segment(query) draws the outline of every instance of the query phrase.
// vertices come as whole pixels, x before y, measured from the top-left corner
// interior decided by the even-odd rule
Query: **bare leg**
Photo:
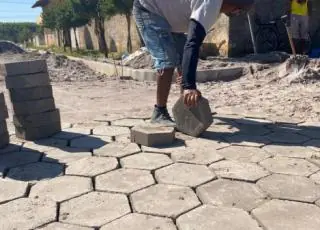
[[[157,106],[160,107],[166,107],[171,87],[174,70],[175,69],[171,68],[169,69],[165,69],[161,71],[159,71],[159,73],[157,77]]]

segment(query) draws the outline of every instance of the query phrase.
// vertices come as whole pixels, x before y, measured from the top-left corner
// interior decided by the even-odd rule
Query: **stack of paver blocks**
[[[58,109],[56,109],[51,85],[50,84],[49,76],[47,68],[47,64],[45,60],[31,60],[33,61],[13,62],[0,64],[0,75],[6,76],[5,77],[6,86],[9,91],[14,114],[13,118],[13,122],[15,126],[16,136],[22,139],[29,140],[36,140],[49,137],[61,131],[61,127],[60,114]]]
[[[4,94],[2,93],[0,93],[0,149],[6,147],[9,143],[9,136],[7,128],[6,120],[8,117],[8,113],[7,108],[5,103]]]

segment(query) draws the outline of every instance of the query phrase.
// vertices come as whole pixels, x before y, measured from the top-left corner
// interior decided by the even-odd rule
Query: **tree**
[[[0,40],[8,40],[17,43],[23,43],[27,41],[32,38],[33,38],[34,35],[43,33],[39,27],[39,26],[34,23],[0,23]]]

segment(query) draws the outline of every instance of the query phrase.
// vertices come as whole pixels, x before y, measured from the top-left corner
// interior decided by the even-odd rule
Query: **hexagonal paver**
[[[90,150],[94,149],[98,149],[106,145],[111,142],[112,142],[112,138],[111,137],[95,136],[84,136],[86,137],[82,137],[72,140],[70,144],[70,147],[87,149]]]
[[[310,138],[297,134],[293,133],[283,132],[275,132],[277,133],[273,133],[267,136],[267,138],[273,142],[280,143],[296,144],[300,144],[304,142],[305,142],[310,139]]]
[[[0,205],[0,214],[1,218],[0,225],[0,229],[33,229],[40,226],[45,224],[56,220],[56,204],[54,201],[41,199],[22,198]]]
[[[200,199],[203,203],[210,204],[215,206],[234,207],[242,209],[249,211],[261,204],[264,200],[266,196],[256,185],[249,183],[236,181],[226,180],[222,179],[208,183],[197,188],[197,194]]]
[[[158,147],[153,147],[141,146],[143,152],[156,153],[161,153],[170,155],[172,152],[181,149],[185,149],[185,148],[184,144],[178,141],[177,141],[171,145]]]
[[[200,204],[200,203],[197,197],[191,189],[186,187],[171,185],[166,185],[158,184],[134,193],[130,196],[133,209],[137,212],[147,214],[163,216],[170,217],[174,218],[183,213],[194,208]]]
[[[311,179],[317,183],[318,184],[320,184],[320,170],[319,172],[312,175],[311,175],[310,179]]]
[[[237,125],[236,127],[240,130],[239,133],[246,135],[259,136],[263,136],[271,132],[270,130],[262,126],[252,125]]]
[[[230,160],[234,160],[242,162],[249,162],[256,163],[272,156],[265,151],[259,148],[252,147],[238,146],[231,146],[219,150],[216,152],[220,155]]]
[[[261,165],[266,168],[270,171],[274,173],[287,174],[293,175],[308,176],[315,172],[319,170],[319,168],[315,165],[303,159],[299,159],[280,157],[276,157],[274,158],[270,158],[260,162]]]
[[[39,162],[35,163],[29,164],[15,168],[10,169],[6,177],[17,180],[23,181],[27,181],[31,183],[33,183],[41,180],[50,179],[59,176],[63,174],[64,168],[62,165],[58,164],[46,163],[42,162]]]
[[[43,230],[94,230],[94,228],[84,227],[79,226],[75,225],[66,224],[58,222],[56,222],[47,225],[43,227],[38,228],[36,229]]]
[[[206,182],[211,180],[215,178],[215,176],[213,172],[209,170],[206,166],[200,165],[195,165],[179,163],[174,164],[160,169],[155,172],[155,176],[156,180],[160,183],[168,184],[172,184],[186,186],[195,187]]]
[[[141,189],[149,186],[155,183],[154,179],[150,172],[144,170],[130,169],[119,169],[114,171],[101,175],[96,178],[96,189],[100,191],[106,191],[124,193],[128,194]]]
[[[32,163],[39,161],[40,157],[41,157],[41,153],[37,152],[26,152],[22,151],[24,152],[16,152],[8,153],[1,155],[0,156],[0,170],[2,169],[6,169],[22,165]]]
[[[311,157],[318,152],[316,152],[309,148],[301,146],[297,146],[286,144],[288,145],[283,144],[281,145],[268,145],[263,147],[263,149],[274,156],[279,156],[293,158],[311,158]]]
[[[287,201],[273,200],[266,203],[252,211],[252,213],[266,229],[271,230],[289,229],[300,230],[318,230],[320,225],[320,208],[314,205],[297,202]]]
[[[14,199],[22,197],[26,194],[28,186],[28,183],[10,180],[1,179],[0,177],[0,204]]]
[[[235,179],[249,181],[253,182],[259,179],[268,175],[269,175],[269,172],[258,165],[253,163],[235,162],[237,161],[224,160],[226,161],[222,161],[215,163],[211,164],[210,167],[217,175],[223,178]]]
[[[248,135],[244,134],[236,134],[238,135],[231,136],[226,138],[226,139],[230,144],[237,145],[246,146],[257,147],[261,147],[265,145],[270,143],[270,139],[269,141],[266,137],[259,136],[255,136],[252,134]]]
[[[262,230],[258,225],[256,221],[251,218],[249,214],[242,210],[234,208],[216,207],[211,206],[207,205],[204,205],[180,216],[177,220],[177,225],[179,228],[179,230],[192,230],[196,229],[207,230],[219,229],[246,230]]]
[[[316,151],[320,152],[320,139],[314,139],[309,141],[305,143],[304,142],[304,146],[306,146]]]
[[[72,140],[76,138],[82,137],[83,136],[87,136],[91,134],[91,130],[88,128],[78,128],[80,127],[76,128],[65,129],[61,132],[58,133],[53,136],[53,138],[57,139],[68,140]]]
[[[123,135],[115,136],[115,142],[127,144],[133,143],[131,141],[131,136],[127,134],[125,134]]]
[[[67,164],[74,161],[80,160],[80,159],[88,157],[92,155],[91,152],[87,151],[88,150],[73,148],[66,147],[64,148],[58,149],[58,148],[47,151],[42,159],[42,161],[46,162],[59,163]]]
[[[43,198],[47,198],[57,202],[61,202],[80,195],[90,192],[93,188],[92,183],[90,178],[86,178],[70,176],[60,176],[62,177],[57,177],[53,179],[45,181],[42,181],[38,183],[31,188],[30,196],[35,198],[39,197]]]
[[[149,170],[153,170],[170,164],[173,163],[171,159],[167,156],[163,154],[149,153],[141,153],[123,158],[120,161],[122,167],[127,168],[144,169]]]
[[[198,138],[197,139],[193,139],[185,142],[186,146],[188,147],[200,149],[207,149],[216,150],[230,146],[230,144],[222,141],[206,139]]]
[[[93,134],[99,136],[107,136],[111,137],[112,136],[116,136],[124,134],[130,134],[130,129],[126,127],[114,126],[100,126],[93,129]]]
[[[108,224],[101,228],[99,229],[102,230],[118,230],[122,229],[131,230],[138,230],[142,228],[145,230],[176,230],[176,228],[172,220],[168,218],[158,217],[146,215],[135,213],[134,213],[123,217]]]
[[[118,194],[114,194],[99,192],[91,192],[91,193],[72,199],[61,204],[60,211],[60,216],[59,220],[64,223],[77,224],[83,226],[87,226],[91,227],[100,226],[119,218],[131,212],[127,197],[124,195]]]
[[[216,149],[206,148],[186,147],[185,149],[177,150],[178,151],[173,151],[171,157],[175,162],[181,162],[185,163],[198,164],[207,165],[221,160],[225,158],[224,157],[216,153],[218,152]]]
[[[313,181],[309,179],[304,177],[287,175],[274,174],[262,179],[256,184],[258,185],[273,198],[285,199],[290,200],[306,202],[313,202],[320,198],[320,185],[316,185]]]
[[[134,154],[140,152],[141,150],[137,144],[132,143],[128,144],[113,142],[99,149],[95,150],[94,151],[94,155],[99,156],[121,157],[122,157]]]
[[[306,128],[308,129],[303,129],[298,132],[299,134],[312,138],[319,138],[319,127],[317,130],[316,128],[314,129],[311,128],[311,129]]]
[[[132,127],[141,125],[145,125],[147,123],[144,120],[140,119],[124,118],[126,119],[121,119],[113,121],[110,123],[114,126],[119,126],[128,127]]]
[[[116,158],[106,157],[87,157],[71,163],[67,166],[66,170],[66,174],[71,175],[75,175],[92,177],[112,170],[118,167],[118,162]]]
[[[44,139],[33,142],[28,142],[24,143],[22,147],[22,151],[37,151],[42,152],[47,151],[53,148],[58,147],[66,147],[68,143],[66,140],[62,140],[51,138],[47,138],[49,139]]]

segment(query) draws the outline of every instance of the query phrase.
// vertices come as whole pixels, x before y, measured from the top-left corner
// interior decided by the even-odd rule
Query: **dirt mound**
[[[0,41],[0,54],[5,53],[11,53],[16,54],[25,53],[25,51],[20,47],[14,43],[13,43],[9,41]]]

